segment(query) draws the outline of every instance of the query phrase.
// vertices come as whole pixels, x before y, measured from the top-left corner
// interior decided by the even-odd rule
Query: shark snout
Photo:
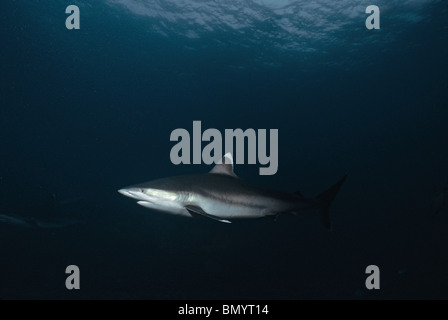
[[[125,188],[118,190],[118,192],[125,196],[135,199],[140,200],[144,194],[142,190],[143,189],[133,187],[131,188]]]

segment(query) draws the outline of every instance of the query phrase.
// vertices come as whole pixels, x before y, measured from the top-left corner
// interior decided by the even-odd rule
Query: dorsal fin
[[[229,175],[235,177],[237,177],[233,170],[233,158],[231,153],[226,153],[223,157],[214,167],[209,173],[214,174],[220,174]]]

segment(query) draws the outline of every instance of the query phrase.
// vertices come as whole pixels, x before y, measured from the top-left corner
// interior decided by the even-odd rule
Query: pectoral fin
[[[212,219],[218,221],[226,223],[231,223],[230,221],[223,219],[222,219],[218,217],[207,213],[201,208],[197,206],[189,205],[185,206],[185,208],[190,214],[194,215],[198,215]]]

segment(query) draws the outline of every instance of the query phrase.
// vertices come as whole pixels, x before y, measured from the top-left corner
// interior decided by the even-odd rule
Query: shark
[[[0,214],[0,222],[12,225],[19,227],[30,228],[43,228],[41,229],[50,228],[60,228],[69,226],[78,223],[78,221],[74,219],[62,218],[57,218],[50,220],[45,219],[41,219],[29,216],[23,216],[11,214]]]
[[[315,211],[319,214],[324,226],[330,230],[331,225],[330,216],[330,207],[347,177],[347,173],[332,186],[313,198],[304,197],[299,191],[291,193],[263,188],[249,183],[241,179],[235,174],[232,153],[227,153],[208,173],[167,177],[129,186],[118,190],[120,194],[133,199],[141,206],[162,212],[187,217],[203,217],[225,223],[230,223],[235,219],[271,217],[275,219],[281,214],[298,214],[309,211]]]
[[[79,223],[79,220],[73,217],[68,216],[61,211],[61,206],[71,204],[71,199],[68,200],[58,201],[55,194],[51,194],[45,199],[41,200],[40,203],[31,203],[22,207],[14,206],[1,206],[0,211],[0,223],[11,225],[16,227],[45,229],[50,228],[60,228],[65,227]]]

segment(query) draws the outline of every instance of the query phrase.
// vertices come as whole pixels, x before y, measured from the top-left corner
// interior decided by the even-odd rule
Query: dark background
[[[23,228],[0,223],[0,299],[358,299],[447,298],[448,275],[447,232],[448,220],[446,208],[433,217],[430,212],[432,198],[442,189],[448,178],[448,107],[446,3],[436,2],[424,9],[427,18],[415,23],[397,22],[385,15],[380,31],[367,31],[361,19],[357,28],[340,31],[345,44],[317,44],[315,53],[284,51],[259,44],[244,45],[245,37],[217,31],[192,40],[173,33],[166,38],[150,31],[155,22],[102,3],[73,2],[81,9],[81,29],[70,31],[65,28],[65,8],[70,4],[63,1],[4,1],[0,8],[0,83],[0,214],[14,214],[54,194],[64,203],[64,214],[81,217],[81,223],[58,229]],[[173,166],[169,160],[171,131],[179,127],[192,131],[192,120],[202,120],[202,128],[277,128],[279,132],[279,172],[273,176],[258,176],[258,165],[238,165],[235,169],[239,177],[258,184],[289,191],[301,190],[306,196],[315,196],[346,173],[350,175],[332,207],[333,232],[326,231],[315,214],[281,217],[278,221],[262,220],[237,221],[230,225],[171,216],[144,209],[116,192],[120,187],[165,176],[205,172],[211,168],[200,165]],[[373,263],[381,268],[381,289],[374,292],[365,289],[365,268]],[[65,288],[65,268],[72,263],[81,268],[81,290],[69,291]],[[30,209],[36,217],[45,213]]]

